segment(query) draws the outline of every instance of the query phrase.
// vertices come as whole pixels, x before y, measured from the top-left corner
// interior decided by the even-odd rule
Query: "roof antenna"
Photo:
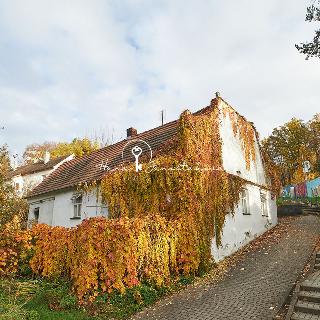
[[[163,127],[164,123],[164,110],[161,110],[161,124]]]

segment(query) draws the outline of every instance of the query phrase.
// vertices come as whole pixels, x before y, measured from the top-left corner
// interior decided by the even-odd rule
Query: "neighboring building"
[[[50,160],[50,154],[46,152],[44,160],[34,163],[30,164],[21,166],[13,170],[9,173],[9,177],[18,195],[23,196],[25,195],[42,182],[49,174],[55,170],[61,165],[67,161],[73,159],[74,155],[60,157]]]
[[[130,141],[138,139],[146,141],[154,152],[162,148],[171,139],[177,135],[178,123],[177,120],[139,134],[132,127],[127,130],[127,139],[101,149],[94,151],[90,154],[64,163],[30,193],[28,200],[30,205],[29,220],[35,219],[39,222],[55,226],[73,227],[80,223],[82,219],[102,215],[107,217],[108,213],[107,207],[100,202],[99,195],[99,181],[106,175],[105,164],[111,169],[121,165],[123,158],[123,150]],[[242,147],[240,137],[234,134],[234,129],[231,119],[220,112],[220,135],[222,143],[222,149],[223,169],[231,174],[240,176],[247,181],[245,188],[241,191],[241,200],[233,215],[227,215],[223,231],[222,246],[217,248],[213,241],[212,246],[212,253],[217,261],[232,253],[277,223],[277,219],[275,197],[272,196],[270,189],[264,186],[270,184],[266,177],[257,135],[255,131],[254,143],[255,159],[248,170]],[[218,108],[222,111],[226,108],[231,108],[223,99],[216,97],[209,106],[194,114],[198,114],[203,110],[210,113],[210,108]],[[80,183],[88,183],[96,180],[96,189],[89,194],[82,194],[76,190]],[[245,119],[232,109],[236,115],[245,121]]]

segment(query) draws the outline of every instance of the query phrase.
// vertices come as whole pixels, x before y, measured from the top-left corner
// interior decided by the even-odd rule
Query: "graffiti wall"
[[[319,177],[315,179],[307,182],[306,184],[307,186],[307,196],[310,197],[320,197],[320,177]]]
[[[285,186],[282,190],[282,197],[299,198],[307,198],[305,197],[311,198],[320,197],[320,177],[317,178],[306,182],[303,182],[295,185],[291,185]]]

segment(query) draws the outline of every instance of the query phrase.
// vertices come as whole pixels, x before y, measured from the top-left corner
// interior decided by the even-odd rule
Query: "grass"
[[[66,284],[50,283],[38,280],[22,279],[2,279],[0,282],[0,320],[12,320],[65,319],[78,319],[82,320],[89,319],[93,319],[85,311],[80,309],[77,305],[76,300],[69,292],[69,288]]]
[[[55,320],[59,319],[63,320],[74,319],[85,320],[93,319],[97,320],[120,319],[124,319],[150,305],[166,294],[173,292],[193,282],[193,277],[181,277],[169,287],[157,288],[145,283],[130,289],[126,290],[125,294],[115,291],[109,294],[101,294],[94,303],[85,306],[79,306],[76,298],[71,292],[69,284],[63,281],[57,282],[50,282],[42,280],[22,279],[0,279],[0,320]]]

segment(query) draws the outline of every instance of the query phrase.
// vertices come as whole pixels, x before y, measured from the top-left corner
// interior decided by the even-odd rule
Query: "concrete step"
[[[298,300],[294,308],[295,310],[296,311],[309,314],[318,315],[320,316],[320,304],[311,302],[306,302]]]
[[[300,290],[303,291],[307,291],[320,292],[320,287],[316,286],[316,285],[305,281],[305,282],[301,284]]]
[[[305,213],[316,214],[320,214],[320,210],[310,209],[312,208],[308,209],[303,209],[304,214]]]
[[[320,303],[320,292],[306,291],[300,291],[298,294],[299,301],[300,300],[307,301],[309,302]]]
[[[300,312],[294,312],[291,317],[291,320],[320,320],[320,316],[316,315],[312,315]]]

